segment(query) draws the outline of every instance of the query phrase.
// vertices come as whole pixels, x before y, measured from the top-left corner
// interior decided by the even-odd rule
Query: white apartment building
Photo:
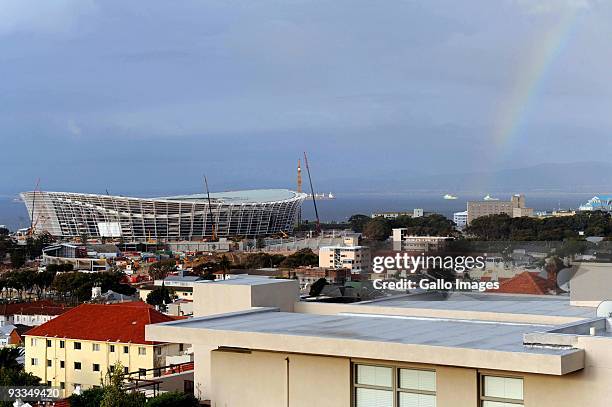
[[[468,217],[468,213],[467,211],[464,211],[460,212],[455,212],[453,216],[453,220],[456,225],[457,229],[462,229],[466,227],[467,225]]]
[[[454,237],[442,236],[414,236],[409,234],[407,228],[393,228],[392,233],[393,249],[396,251],[408,251],[423,252],[438,251],[444,249],[449,241],[454,240]]]

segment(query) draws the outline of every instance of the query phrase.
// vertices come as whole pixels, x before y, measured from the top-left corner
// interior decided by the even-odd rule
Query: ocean
[[[484,196],[459,196],[457,200],[444,200],[440,194],[426,193],[417,193],[387,194],[337,194],[337,198],[333,200],[317,200],[317,207],[321,220],[325,222],[335,221],[339,222],[348,220],[352,214],[362,214],[369,215],[374,212],[395,211],[411,211],[415,208],[421,208],[428,212],[435,212],[451,218],[453,213],[466,210],[466,202],[470,200],[481,200]],[[527,206],[539,211],[558,209],[575,209],[597,194],[571,193],[564,194],[556,193],[526,193]],[[0,225],[6,225],[12,230],[29,226],[29,218],[23,202],[15,202],[11,197],[0,197]],[[306,200],[303,206],[303,219],[315,219],[312,200]],[[498,198],[508,200],[511,193],[495,195]]]

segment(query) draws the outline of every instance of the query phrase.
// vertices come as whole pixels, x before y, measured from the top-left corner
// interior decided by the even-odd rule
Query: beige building
[[[111,366],[121,363],[126,373],[138,372],[137,376],[151,379],[154,375],[151,369],[166,366],[165,357],[179,355],[183,349],[182,342],[168,343],[146,340],[144,336],[144,331],[147,324],[172,321],[174,318],[162,314],[142,303],[124,303],[108,305],[83,304],[27,332],[25,336],[25,370],[40,378],[42,383],[60,388],[66,397],[78,389],[84,390],[100,384],[103,377]]]
[[[609,320],[597,316],[594,308],[572,306],[566,297],[463,293],[440,297],[435,294],[399,295],[379,300],[351,304],[305,303],[298,300],[298,281],[248,277],[229,280],[195,284],[194,319],[146,326],[147,340],[169,342],[179,340],[193,343],[195,355],[195,386],[200,389],[199,397],[210,400],[212,406],[299,406],[337,407],[341,406],[422,407],[574,407],[579,406],[608,407],[612,398],[612,337]]]
[[[349,269],[353,274],[369,273],[371,270],[371,259],[369,247],[359,245],[359,238],[357,234],[343,237],[343,244],[336,246],[324,246],[319,248],[319,267],[326,269]]]
[[[517,194],[512,196],[510,201],[491,200],[485,201],[469,201],[467,204],[467,213],[468,211],[467,221],[468,225],[476,218],[484,216],[502,214],[506,214],[511,217],[516,217],[533,216],[533,208],[526,208],[525,196],[521,194]]]

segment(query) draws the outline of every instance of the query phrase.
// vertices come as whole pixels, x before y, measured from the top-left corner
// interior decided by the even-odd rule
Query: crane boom
[[[312,180],[307,157],[306,152],[304,152],[304,156],[305,164],[309,180],[310,189],[311,191],[311,195],[314,207],[316,220],[316,227],[315,231],[318,236],[321,232],[321,228],[319,216],[316,201],[315,195],[313,187]]]
[[[211,201],[209,189],[207,179],[205,175],[204,177],[205,185],[207,194],[209,213],[211,218],[212,226],[212,239],[213,241],[217,241],[217,237],[216,226],[213,215]]]

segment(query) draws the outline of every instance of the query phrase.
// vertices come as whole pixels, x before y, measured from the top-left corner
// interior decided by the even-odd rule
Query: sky
[[[612,2],[601,0],[391,0],[387,1],[341,0],[221,0],[194,1],[0,0],[0,195],[33,189],[38,178],[43,190],[144,195],[200,192],[204,173],[213,191],[255,187],[295,187],[295,167],[304,150],[308,152],[315,183],[320,190],[347,191],[372,188],[382,179],[530,166],[546,162],[607,161],[612,153],[612,52]]]

